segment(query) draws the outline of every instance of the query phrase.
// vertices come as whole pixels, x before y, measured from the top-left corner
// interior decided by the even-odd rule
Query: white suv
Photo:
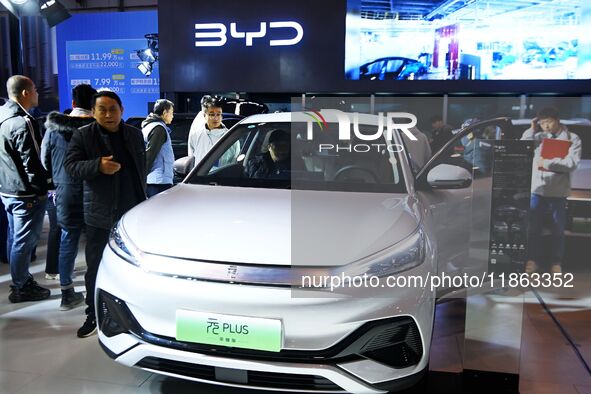
[[[472,176],[453,152],[454,145],[472,130],[464,130],[424,167],[411,169],[412,158],[399,147],[414,143],[395,130],[392,142],[382,136],[376,141],[351,140],[352,151],[336,148],[338,123],[325,122],[324,131],[306,121],[301,113],[277,113],[250,116],[233,127],[182,183],[129,211],[115,227],[101,263],[96,288],[99,340],[107,354],[120,363],[171,376],[229,386],[288,391],[381,393],[410,386],[422,377],[428,362],[437,293],[427,286],[388,287],[387,278],[435,275],[450,266],[465,272],[470,226]],[[330,287],[332,279],[342,277],[373,278],[371,285]],[[359,116],[360,130],[377,129],[378,116]],[[288,162],[278,163],[285,158],[285,143],[291,144]],[[321,285],[313,280],[329,279]]]

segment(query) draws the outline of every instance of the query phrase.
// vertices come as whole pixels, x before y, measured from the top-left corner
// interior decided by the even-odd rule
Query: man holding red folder
[[[536,147],[532,175],[529,232],[528,260],[525,267],[526,273],[534,273],[538,268],[538,264],[545,256],[543,255],[542,230],[545,225],[549,225],[551,230],[550,253],[546,256],[551,264],[551,273],[562,273],[561,267],[564,250],[564,231],[566,223],[566,198],[570,195],[571,181],[571,174],[577,167],[581,157],[581,140],[576,134],[572,133],[560,122],[558,110],[549,106],[539,111],[530,128],[523,133],[521,140],[536,140]]]

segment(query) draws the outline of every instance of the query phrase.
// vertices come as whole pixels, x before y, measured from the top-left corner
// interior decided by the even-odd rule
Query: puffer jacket
[[[36,120],[29,116],[16,102],[10,100],[0,108],[0,194],[12,196],[45,196],[51,183],[50,176],[41,163],[38,151],[41,139]]]
[[[170,136],[171,131],[160,116],[153,114],[149,114],[147,118],[142,123],[142,131],[146,145],[146,157],[148,174],[147,179],[147,184],[172,184],[174,176],[174,153]]]
[[[67,172],[71,177],[84,181],[83,192],[84,220],[87,225],[104,229],[109,229],[118,220],[119,184],[117,175],[106,175],[98,171],[101,157],[112,155],[113,150],[107,132],[94,122],[75,131],[71,140],[64,164]],[[132,157],[142,190],[146,189],[145,154],[145,147],[141,131],[122,122],[120,131],[126,148]]]
[[[89,124],[95,120],[91,117],[78,117],[70,116],[57,112],[51,112],[47,117],[45,124],[46,131],[41,146],[41,157],[44,166],[52,176],[53,182],[56,188],[56,202],[57,218],[59,226],[66,229],[80,228],[83,224],[83,186],[82,181],[74,179],[65,170],[64,163],[70,141],[74,132],[79,128]]]

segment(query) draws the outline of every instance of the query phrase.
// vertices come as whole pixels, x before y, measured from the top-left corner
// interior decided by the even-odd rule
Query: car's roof
[[[376,62],[380,61],[399,60],[403,60],[413,62],[418,62],[418,60],[410,58],[397,56],[392,56],[388,57],[384,57],[376,59],[373,60],[362,65],[369,65]]]

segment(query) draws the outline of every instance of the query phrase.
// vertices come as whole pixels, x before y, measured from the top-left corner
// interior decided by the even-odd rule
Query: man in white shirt
[[[200,103],[201,109],[197,115],[194,119],[191,125],[188,138],[188,156],[193,156],[193,151],[192,147],[190,143],[194,137],[196,133],[204,128],[206,123],[206,117],[205,113],[207,109],[206,104],[210,102],[213,98],[209,95],[204,95],[201,99]]]
[[[222,124],[222,109],[221,102],[215,98],[206,103],[206,109],[204,112],[206,123],[202,128],[197,130],[189,139],[189,150],[195,158],[194,162],[196,166],[209,151],[229,130]],[[232,154],[228,152],[224,157],[224,162],[229,162],[233,160]],[[233,150],[235,151],[239,150],[237,145]],[[220,166],[226,163],[219,163]]]

